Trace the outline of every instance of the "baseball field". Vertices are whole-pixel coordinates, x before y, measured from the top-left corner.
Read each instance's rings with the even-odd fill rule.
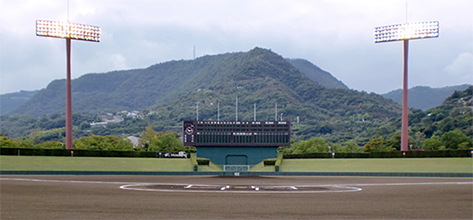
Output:
[[[257,219],[473,219],[473,178],[466,178],[344,177],[308,176],[223,176],[115,175],[0,175],[0,219]],[[284,160],[281,171],[334,172],[425,172],[472,173],[472,158],[427,158],[425,159],[367,159],[349,160],[345,159],[299,160]],[[192,171],[192,166],[187,159],[80,158],[0,156],[0,170],[68,170],[111,171]],[[254,167],[255,171],[269,169],[260,164]],[[204,169],[218,171],[221,167],[212,165]]]

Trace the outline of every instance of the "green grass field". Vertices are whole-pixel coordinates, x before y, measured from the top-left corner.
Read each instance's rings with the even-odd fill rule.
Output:
[[[407,158],[403,159],[284,159],[280,171],[285,172],[406,172],[429,173],[473,173],[473,158]],[[44,171],[192,171],[193,169],[189,159],[146,158],[121,158],[99,157],[55,157],[33,156],[0,156],[0,170],[21,170]],[[274,166],[265,166],[261,163],[252,167],[250,171],[259,172],[270,172],[274,171]],[[221,171],[221,166],[212,163],[208,166],[199,166],[199,171]]]
[[[253,172],[273,172],[275,171],[275,167],[273,166],[264,166],[264,163],[262,162],[260,163],[259,163],[251,167],[250,171]]]
[[[200,171],[213,172],[218,172],[222,171],[222,166],[216,164],[212,162],[209,162],[211,163],[207,166],[208,165],[199,165],[199,166],[198,170]]]
[[[192,171],[193,169],[189,159],[149,158],[134,158],[90,157],[57,157],[35,156],[0,156],[0,170],[23,170],[46,171]]]
[[[473,173],[473,158],[393,158],[391,159],[284,159],[280,171],[285,172],[405,172],[409,173],[413,172],[422,173]]]

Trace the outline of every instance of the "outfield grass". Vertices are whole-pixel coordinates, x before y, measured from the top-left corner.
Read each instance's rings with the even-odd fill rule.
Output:
[[[264,166],[264,162],[260,162],[262,163],[259,163],[251,167],[250,171],[253,172],[273,172],[275,171],[275,167],[273,166]]]
[[[43,171],[192,171],[193,167],[189,159],[152,158],[140,158],[96,157],[58,157],[36,156],[0,156],[0,170],[20,170]]]
[[[284,159],[280,171],[285,172],[402,172],[433,173],[473,173],[473,158],[405,158],[399,159],[395,159]],[[55,157],[33,156],[0,156],[0,170],[64,171],[192,171],[193,167],[189,159],[149,158],[85,157]],[[274,171],[274,166],[265,166],[261,163],[252,167],[250,171],[259,172],[270,172]],[[221,171],[221,166],[212,163],[208,166],[199,166],[199,171]]]
[[[393,158],[391,159],[284,159],[280,171],[285,172],[405,172],[409,173],[413,172],[420,173],[473,173],[473,158]]]
[[[221,172],[223,170],[222,166],[216,164],[212,162],[209,162],[211,163],[207,166],[208,165],[199,165],[198,170],[199,171],[203,171],[210,172],[214,171],[217,172]]]

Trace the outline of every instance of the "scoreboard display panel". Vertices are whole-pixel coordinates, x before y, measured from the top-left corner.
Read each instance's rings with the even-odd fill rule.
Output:
[[[281,146],[290,146],[290,136],[291,138],[290,125],[291,125],[289,121],[183,121],[183,142],[184,146],[266,146],[270,147]]]

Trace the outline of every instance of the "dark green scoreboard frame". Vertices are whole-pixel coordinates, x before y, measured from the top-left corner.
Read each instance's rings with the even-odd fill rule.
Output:
[[[290,121],[183,121],[183,142],[184,146],[193,146],[197,147],[202,146],[211,147],[209,146],[222,147],[236,146],[247,147],[269,147],[290,146],[291,142]]]

